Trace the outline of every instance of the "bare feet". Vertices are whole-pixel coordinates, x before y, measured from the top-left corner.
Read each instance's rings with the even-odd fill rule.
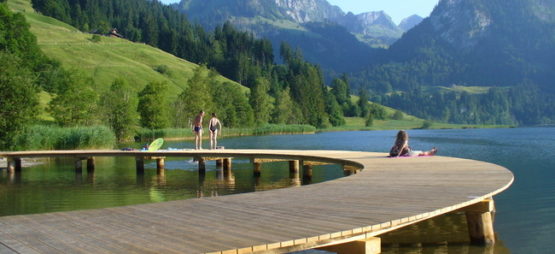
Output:
[[[438,149],[434,147],[429,151],[424,152],[420,154],[418,155],[420,156],[432,156],[436,154],[438,150]]]

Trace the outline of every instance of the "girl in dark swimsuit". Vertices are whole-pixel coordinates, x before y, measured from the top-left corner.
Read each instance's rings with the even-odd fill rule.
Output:
[[[212,113],[212,117],[209,122],[210,137],[210,141],[211,149],[216,149],[217,145],[217,141],[218,131],[219,133],[222,125],[218,118],[217,118],[215,113]]]

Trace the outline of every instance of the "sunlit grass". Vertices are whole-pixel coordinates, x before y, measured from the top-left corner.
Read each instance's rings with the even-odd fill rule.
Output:
[[[104,126],[79,127],[65,128],[54,126],[37,125],[28,128],[25,132],[16,137],[16,150],[45,150],[80,149],[102,149],[100,148],[110,149],[115,147],[116,141],[115,136],[111,130]]]

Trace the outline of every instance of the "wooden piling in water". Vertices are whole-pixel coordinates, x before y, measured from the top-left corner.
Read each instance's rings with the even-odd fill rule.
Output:
[[[157,165],[157,170],[159,171],[163,171],[165,168],[165,157],[158,157],[157,159],[156,157]]]
[[[87,173],[94,173],[95,169],[95,157],[91,157],[87,158]]]
[[[310,164],[306,164],[308,165],[303,165],[303,177],[306,179],[312,179],[313,171],[313,166]]]
[[[75,169],[76,173],[82,173],[82,158],[76,158],[75,161]]]
[[[224,162],[223,161],[225,160],[221,159],[217,159],[216,161],[216,165],[218,168],[222,167]]]
[[[373,237],[363,240],[349,242],[320,248],[317,249],[321,250],[328,251],[340,254],[377,254],[381,253],[381,239],[377,237]]]
[[[291,173],[299,172],[299,161],[297,160],[291,160],[293,161],[289,161],[289,169]]]
[[[141,156],[137,156],[136,159],[136,168],[137,174],[144,174],[144,157]]]
[[[468,226],[468,230],[471,243],[481,245],[485,245],[487,246],[495,244],[495,235],[493,225],[493,213],[495,209],[494,203],[493,199],[486,199],[486,200],[471,206],[464,209],[466,216]]]
[[[199,172],[205,172],[206,170],[206,166],[205,159],[201,157],[199,157],[198,160],[198,168]]]
[[[256,177],[260,177],[261,175],[261,170],[262,164],[260,163],[255,162],[254,164],[253,162],[253,175]]]
[[[16,172],[21,172],[22,165],[22,161],[21,158],[13,157],[8,157],[7,160],[7,169],[10,174],[12,174]]]
[[[223,160],[223,164],[224,170],[231,170],[232,166],[232,159],[230,158],[226,158]]]

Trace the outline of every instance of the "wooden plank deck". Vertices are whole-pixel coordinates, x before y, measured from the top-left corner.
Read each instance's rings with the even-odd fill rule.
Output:
[[[200,151],[161,151],[152,153],[116,151],[62,151],[5,153],[0,155],[18,158],[53,157],[132,156],[195,157],[233,157],[302,160],[330,162],[364,168],[358,174],[332,181],[300,187],[235,195],[112,208],[43,214],[0,217],[0,253],[246,253],[270,251],[282,252],[307,248],[343,239],[364,239],[474,204],[500,193],[513,183],[513,174],[505,168],[485,162],[445,157],[396,158],[391,159],[380,153],[335,151],[232,150],[204,150]]]

